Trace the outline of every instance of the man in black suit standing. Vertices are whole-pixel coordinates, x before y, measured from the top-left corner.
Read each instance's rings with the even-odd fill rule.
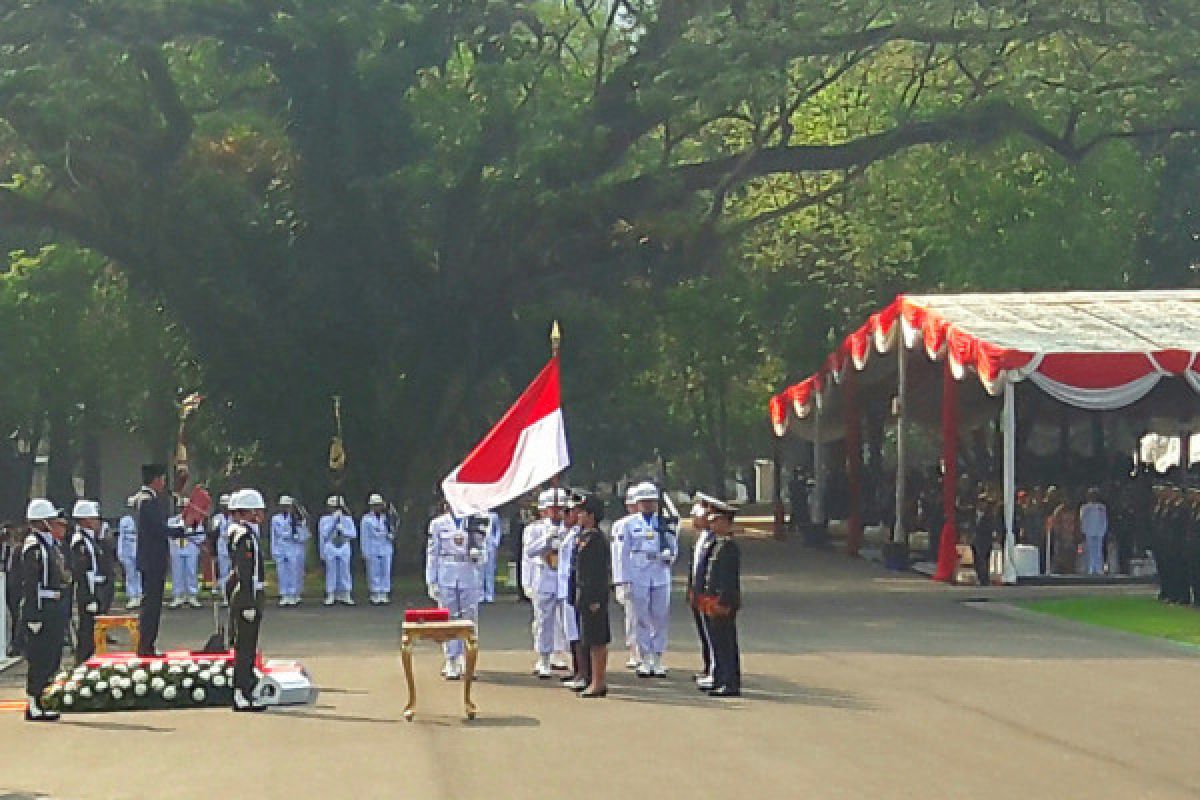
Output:
[[[169,560],[169,538],[167,521],[172,512],[170,496],[166,492],[166,467],[160,464],[151,464],[142,467],[143,485],[135,497],[137,528],[137,566],[143,577],[143,602],[139,611],[139,629],[140,639],[138,656],[158,656],[156,647],[160,621],[165,581]]]
[[[740,552],[733,536],[733,523],[736,509],[729,504],[718,500],[708,502],[710,511],[709,522],[716,541],[705,570],[703,585],[699,590],[713,653],[713,681],[715,686],[708,694],[714,697],[740,697],[741,672],[736,625],[736,617],[741,605],[740,578]]]

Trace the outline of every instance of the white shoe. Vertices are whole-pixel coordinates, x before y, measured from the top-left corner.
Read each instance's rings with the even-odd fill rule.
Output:
[[[282,608],[283,607],[287,607],[291,605],[290,599],[286,596],[281,596],[278,602],[278,606]]]
[[[330,593],[326,595],[323,604],[326,606],[333,606],[335,602],[334,594]]]
[[[635,669],[639,666],[641,662],[637,659],[632,656],[625,662],[625,667],[628,669]]]
[[[383,593],[381,596],[381,600],[382,604],[387,605],[391,604],[390,593]]]
[[[45,709],[42,708],[38,699],[32,696],[27,696],[27,707],[25,713],[25,719],[28,721],[54,721],[58,720],[60,716],[58,712]]]
[[[172,610],[181,608],[185,601],[181,598],[174,598],[167,607]]]
[[[451,658],[446,661],[442,671],[443,675],[446,679],[451,681],[458,680],[462,677],[462,670],[456,658]]]
[[[340,601],[345,605],[352,606],[356,605],[356,603],[352,596],[348,593],[344,593]]]
[[[574,678],[563,683],[564,687],[573,691],[578,691],[587,688],[588,682],[580,678]]]
[[[709,676],[700,677],[696,682],[697,688],[701,690],[710,690],[715,688],[715,682],[713,677]]]
[[[535,666],[534,673],[539,679],[549,679],[553,677],[553,672],[548,657],[541,657]]]
[[[655,656],[652,669],[654,677],[664,678],[668,676],[668,671],[661,661],[661,656]]]
[[[200,609],[198,608],[202,608],[202,603],[198,600],[196,596],[193,595],[188,597],[187,602],[190,607]]]
[[[141,605],[141,597],[132,597],[134,598],[129,598],[125,606],[125,610],[133,610],[138,609]]]
[[[296,606],[300,606],[303,600],[302,595],[292,595],[292,605]]]
[[[235,689],[233,697],[233,710],[237,712],[255,712],[264,711],[266,706],[256,702],[251,698],[247,698],[244,692],[240,689]]]

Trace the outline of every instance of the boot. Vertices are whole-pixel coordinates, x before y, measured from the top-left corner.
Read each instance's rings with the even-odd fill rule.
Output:
[[[335,597],[333,593],[328,593],[325,595],[324,604],[326,606],[333,606],[335,602]]]
[[[653,661],[652,672],[655,677],[664,678],[666,677],[668,673],[667,668],[663,664],[661,654],[654,654]]]
[[[651,678],[654,674],[654,658],[653,654],[646,654],[641,662],[636,669],[636,675],[640,678]]]
[[[341,601],[344,605],[351,606],[357,605],[356,604],[350,592],[342,593]]]
[[[540,679],[550,679],[554,675],[550,663],[550,659],[548,655],[543,655],[539,657],[533,673]]]
[[[40,699],[28,695],[25,716],[26,721],[31,721],[50,722],[58,720],[60,716],[58,712],[43,709],[40,704]]]

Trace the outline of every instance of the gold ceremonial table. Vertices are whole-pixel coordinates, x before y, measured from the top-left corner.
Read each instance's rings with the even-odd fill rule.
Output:
[[[465,715],[469,719],[476,718],[477,708],[470,698],[478,654],[478,641],[475,623],[469,619],[431,622],[403,622],[402,629],[401,652],[408,693],[408,701],[403,713],[406,721],[412,721],[416,702],[416,691],[412,658],[412,646],[414,641],[425,640],[441,644],[454,639],[464,640],[466,666],[463,678]]]

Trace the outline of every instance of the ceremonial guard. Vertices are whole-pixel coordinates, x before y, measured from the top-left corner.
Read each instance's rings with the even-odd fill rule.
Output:
[[[137,567],[143,579],[144,600],[139,610],[139,656],[159,656],[156,648],[160,622],[166,574],[169,558],[169,538],[167,520],[171,512],[171,500],[165,495],[166,469],[163,465],[145,465],[142,470],[143,485],[135,497],[137,528]]]
[[[234,655],[233,694],[233,711],[238,712],[262,711],[266,707],[258,702],[256,694],[257,679],[254,668],[260,627],[265,604],[265,573],[259,537],[259,527],[265,520],[265,504],[260,493],[252,489],[242,489],[231,496],[228,507],[233,520],[228,529],[232,564],[231,573],[225,587],[229,603]]]
[[[76,638],[75,661],[78,667],[94,655],[94,621],[97,614],[104,613],[103,600],[105,587],[111,586],[114,576],[113,562],[97,537],[101,522],[98,503],[80,499],[75,503],[72,513],[76,526],[69,543],[70,561],[76,607]]]
[[[633,597],[638,649],[642,660],[636,669],[639,677],[666,677],[667,671],[662,659],[668,640],[671,570],[678,554],[677,536],[658,511],[659,493],[653,483],[639,484],[635,496],[638,506],[638,513],[628,518],[623,526],[623,538],[620,556],[622,578]]]
[[[544,514],[543,519],[526,528],[525,536],[527,543],[523,554],[530,559],[530,588],[534,609],[533,635],[535,648],[538,657],[534,667],[534,674],[543,679],[552,677],[552,656],[556,648],[556,630],[562,622],[559,599],[558,572],[560,549],[564,532],[562,526],[562,512],[566,502],[566,492],[560,489],[551,489],[539,495],[539,508]]]
[[[26,683],[27,705],[25,719],[29,721],[54,721],[60,716],[55,712],[44,710],[40,703],[42,694],[60,665],[68,610],[68,581],[64,557],[57,535],[52,529],[52,522],[58,518],[58,511],[47,499],[37,498],[29,503],[26,515],[32,529],[22,545],[20,568],[22,594],[20,612],[25,657],[28,663]]]
[[[692,550],[687,579],[687,599],[692,612],[697,631],[702,657],[703,670],[694,676],[698,688],[705,690],[714,689],[712,648],[705,618],[699,609],[697,589],[702,582],[716,537],[712,532],[708,519],[712,497],[698,492],[691,513],[693,526],[698,534]]]
[[[335,494],[327,499],[327,513],[319,519],[319,536],[320,556],[325,565],[326,589],[324,605],[331,606],[337,601],[350,606],[356,605],[352,595],[353,587],[351,569],[352,546],[350,542],[358,536],[353,518],[345,508],[344,498]]]
[[[383,497],[377,493],[373,493],[368,500],[369,511],[361,518],[361,550],[366,569],[366,574],[370,595],[370,602],[374,605],[389,604],[392,585],[392,566],[395,536],[394,522],[387,513]]]
[[[118,543],[117,552],[124,576],[126,599],[126,609],[131,610],[137,609],[142,604],[142,577],[137,565],[137,524],[132,512],[136,498],[131,496],[126,502],[127,510],[118,523]]]
[[[229,512],[230,494],[221,494],[218,501],[219,510],[212,518],[210,523],[213,534],[213,550],[217,563],[217,580],[220,585],[224,585],[229,576],[231,568],[228,528],[231,523]]]
[[[486,558],[483,569],[483,603],[491,603],[495,602],[495,585],[497,569],[497,558],[503,535],[503,524],[499,514],[492,512],[487,512],[488,524]]]
[[[741,682],[740,655],[737,637],[736,618],[741,606],[740,575],[740,552],[734,538],[733,522],[737,510],[728,503],[714,500],[709,503],[710,509],[709,522],[716,540],[703,573],[703,583],[696,588],[700,607],[704,614],[713,650],[713,671],[714,687],[707,694],[716,697],[732,697],[740,695]]]
[[[608,599],[611,583],[611,548],[598,526],[603,519],[603,504],[597,496],[593,495],[584,499],[577,507],[579,530],[574,550],[570,592],[571,601],[578,613],[580,640],[581,673],[585,681],[580,693],[581,698],[603,698],[607,693],[606,673],[608,645],[611,639],[608,611]]]
[[[429,524],[425,575],[428,595],[436,603],[449,610],[453,618],[478,621],[478,608],[482,595],[482,567],[486,557],[486,515],[475,517],[460,517],[448,510],[434,519]],[[463,643],[459,640],[452,640],[443,645],[446,661],[441,674],[449,680],[459,680],[463,671]]]
[[[622,564],[621,555],[624,546],[625,526],[636,515],[637,509],[636,495],[638,486],[632,484],[626,489],[625,500],[626,515],[615,521],[611,527],[610,556],[613,582],[615,587],[615,599],[622,609],[624,636],[624,642],[629,654],[626,667],[634,670],[641,662],[637,647],[636,624],[632,597]]]
[[[20,567],[21,549],[24,537],[20,536],[17,527],[6,522],[0,530],[0,570],[6,573],[6,588],[4,600],[8,614],[9,638],[6,656],[15,657],[22,651],[21,636],[20,608],[21,598]]]
[[[198,598],[199,588],[199,563],[201,548],[206,539],[205,520],[201,519],[191,526],[186,526],[182,519],[174,519],[170,520],[171,542],[171,565],[173,589],[173,598],[169,608],[177,609],[186,604],[194,608],[203,607]]]
[[[279,606],[284,607],[301,605],[302,599],[307,543],[311,536],[306,520],[293,499],[287,495],[282,495],[279,499],[280,510],[271,518],[271,552],[276,565],[278,586],[280,595]]]
[[[572,588],[572,576],[575,552],[578,537],[581,531],[578,521],[579,513],[585,498],[582,492],[572,491],[568,499],[564,517],[564,533],[559,550],[559,562],[557,571],[558,587],[558,608],[561,615],[564,634],[571,657],[572,674],[563,679],[564,686],[578,692],[588,686],[587,668],[582,664],[586,657],[581,651],[577,610],[574,604]]]

